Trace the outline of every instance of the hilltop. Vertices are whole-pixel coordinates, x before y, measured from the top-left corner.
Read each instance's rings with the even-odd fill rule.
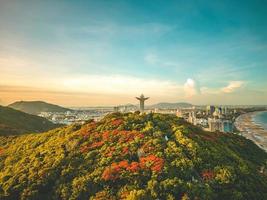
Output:
[[[47,131],[54,128],[59,127],[46,119],[41,117],[25,113],[11,108],[7,107],[0,106],[0,135],[16,135],[24,133],[35,132],[40,132]]]
[[[7,106],[17,110],[18,110],[31,114],[37,115],[42,112],[64,112],[72,110],[67,108],[66,108],[56,105],[48,103],[41,101],[17,101]]]
[[[109,199],[166,199],[170,200],[177,199],[258,199],[267,199],[267,181],[266,166],[267,154],[250,141],[240,136],[232,134],[214,133],[205,132],[181,119],[171,115],[153,114],[142,115],[130,113],[126,114],[115,113],[107,116],[99,122],[90,122],[84,125],[73,125],[56,129],[42,134],[31,134],[13,138],[5,138],[0,141],[0,199],[8,200],[15,199],[100,199],[104,200]]]

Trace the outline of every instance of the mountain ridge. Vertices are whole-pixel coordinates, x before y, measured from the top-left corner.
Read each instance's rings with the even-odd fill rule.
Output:
[[[168,102],[159,102],[159,103],[151,105],[146,106],[149,108],[151,108],[166,109],[170,109],[185,108],[189,108],[193,106],[192,104],[185,102],[170,103]]]
[[[0,135],[17,135],[25,133],[34,132],[43,132],[58,127],[58,125],[56,125],[44,118],[19,111],[9,107],[0,106]]]
[[[71,111],[71,109],[62,107],[54,104],[49,103],[42,101],[18,101],[8,105],[8,107],[25,112],[31,114],[37,115],[41,113],[42,112],[62,112]]]

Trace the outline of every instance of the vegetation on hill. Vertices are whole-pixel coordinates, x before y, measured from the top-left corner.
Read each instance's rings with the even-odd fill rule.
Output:
[[[91,122],[82,126],[76,125],[60,128],[41,134],[31,134],[13,138],[5,138],[0,141],[0,199],[89,199],[93,200],[122,199],[132,200],[145,199],[166,199],[171,200],[176,199],[228,199],[267,199],[267,175],[265,171],[267,154],[250,141],[240,136],[229,134],[205,132],[193,126],[174,116],[158,114],[152,114],[142,115],[129,113],[125,114],[114,113],[107,116],[99,122]]]
[[[56,105],[48,103],[41,101],[17,101],[7,106],[14,109],[22,111],[27,113],[36,115],[42,112],[63,112],[70,111],[70,109],[66,108]]]
[[[0,106],[0,135],[16,135],[24,133],[37,132],[43,132],[58,127],[58,125],[56,125],[44,118],[38,116],[32,115],[7,107]]]

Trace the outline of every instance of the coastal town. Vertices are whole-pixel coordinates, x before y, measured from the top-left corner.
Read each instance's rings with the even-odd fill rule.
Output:
[[[190,105],[182,107],[171,108],[167,105],[159,108],[155,107],[145,106],[145,101],[149,99],[149,97],[145,97],[142,93],[140,96],[135,98],[139,101],[139,105],[128,104],[124,105],[120,105],[112,107],[100,107],[78,108],[71,108],[73,109],[65,112],[41,112],[39,116],[46,118],[54,123],[59,124],[67,124],[78,123],[82,124],[90,120],[98,121],[108,114],[115,112],[119,112],[123,113],[140,111],[140,113],[156,113],[176,115],[178,117],[182,118],[188,122],[201,128],[206,131],[214,132],[219,131],[217,132],[231,133],[241,131],[248,131],[248,128],[241,125],[240,121],[246,121],[251,123],[251,115],[252,117],[251,111],[255,111],[266,110],[266,107],[258,106],[245,106],[205,105]],[[250,126],[251,130],[256,128],[262,132],[266,132],[257,125]],[[246,113],[250,111],[250,114],[246,115],[248,117],[238,117],[241,115]],[[260,138],[255,136],[254,138]]]
[[[254,118],[257,114],[267,110],[267,106],[225,106],[221,105],[217,106],[212,105],[202,106],[190,106],[173,108],[169,108],[169,106],[158,108],[145,107],[145,102],[149,98],[142,95],[136,99],[138,99],[140,105],[134,105],[130,104],[111,107],[100,107],[78,108],[71,108],[73,109],[65,112],[42,112],[38,115],[45,118],[56,124],[63,124],[68,125],[74,123],[83,124],[91,120],[98,121],[105,117],[107,115],[114,112],[125,113],[129,112],[152,113],[168,114],[178,116],[176,117],[182,118],[186,121],[206,131],[213,132],[231,133],[241,135],[251,140],[265,151],[267,151],[267,131],[259,124],[255,122]]]

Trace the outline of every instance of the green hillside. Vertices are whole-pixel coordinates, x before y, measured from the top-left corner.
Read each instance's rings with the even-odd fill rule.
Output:
[[[70,109],[66,108],[56,105],[48,103],[41,101],[17,101],[19,102],[15,102],[7,106],[14,109],[22,111],[27,113],[36,115],[42,112],[63,112],[70,111]]]
[[[23,112],[12,109],[12,108],[0,106],[0,135],[15,135],[24,133],[35,132],[42,132],[47,131],[54,128],[59,126],[56,125],[44,118],[33,115],[28,114]]]
[[[266,166],[267,154],[250,141],[240,136],[229,134],[204,132],[174,116],[157,114],[140,115],[136,114],[123,114],[116,113],[107,116],[99,122],[92,122],[82,126],[74,125],[57,129],[41,134],[31,134],[13,138],[2,138],[0,145],[0,199],[85,199],[96,199],[100,200],[117,199],[125,199],[129,200],[146,199],[175,200],[198,199],[204,200],[213,199],[245,199],[254,200],[267,199],[267,181]]]

